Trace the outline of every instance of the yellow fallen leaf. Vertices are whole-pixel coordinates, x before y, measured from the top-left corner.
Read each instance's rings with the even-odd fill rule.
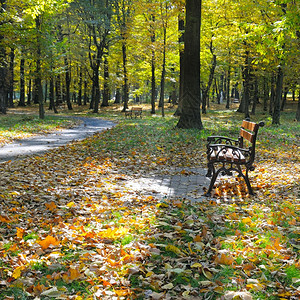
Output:
[[[244,224],[248,224],[252,223],[252,221],[249,217],[245,217],[247,218],[242,219],[242,221]]]
[[[195,264],[191,265],[191,268],[201,268],[202,266],[202,264],[200,263],[193,263]]]
[[[73,201],[71,202],[69,202],[66,206],[70,208],[72,208],[75,204]]]
[[[16,279],[20,277],[21,276],[21,272],[27,267],[23,266],[20,266],[18,267],[17,267],[14,271],[12,275],[12,277]]]
[[[165,249],[167,250],[165,251],[169,251],[174,253],[178,255],[182,255],[183,254],[181,250],[175,246],[173,245],[167,245]]]

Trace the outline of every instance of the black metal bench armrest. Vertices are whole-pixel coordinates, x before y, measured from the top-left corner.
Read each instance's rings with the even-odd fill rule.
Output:
[[[210,146],[210,144],[223,144],[225,142],[226,145],[233,145],[233,144],[237,145],[239,144],[239,140],[230,138],[229,137],[219,136],[209,136],[207,139],[208,145],[206,146]]]

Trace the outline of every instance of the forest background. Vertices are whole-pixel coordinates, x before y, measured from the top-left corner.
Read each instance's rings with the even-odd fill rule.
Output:
[[[100,104],[103,108],[111,103],[124,103],[124,109],[127,109],[129,99],[151,103],[151,113],[155,114],[155,102],[159,99],[159,106],[162,107],[162,101],[166,98],[174,104],[179,102],[178,114],[181,107],[180,102],[184,97],[182,72],[183,68],[185,13],[185,1],[136,1],[132,0],[78,1],[16,1],[2,0],[1,5],[0,58],[1,62],[0,75],[0,96],[1,110],[5,113],[7,107],[27,105],[31,103],[40,103],[40,118],[44,117],[43,101],[49,98],[50,104],[49,108],[55,112],[60,104],[65,103],[70,111],[72,107],[72,100],[79,105],[89,103],[91,109],[97,114]],[[274,124],[280,124],[280,112],[284,107],[289,91],[294,101],[299,87],[299,42],[300,36],[299,5],[298,1],[203,1],[201,21],[201,90],[202,112],[205,113],[210,100],[220,102],[224,101],[228,109],[232,98],[238,99],[240,103],[239,111],[249,118],[249,104],[253,103],[251,110],[254,114],[258,101],[263,101],[263,109],[272,115]],[[300,118],[298,106],[297,121]]]

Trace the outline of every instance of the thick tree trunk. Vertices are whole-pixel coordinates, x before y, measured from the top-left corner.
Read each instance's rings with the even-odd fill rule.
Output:
[[[279,125],[280,123],[280,107],[282,95],[283,81],[283,73],[282,68],[279,64],[277,71],[276,84],[275,98],[274,105],[274,109],[272,119],[272,124],[276,124]]]
[[[201,0],[186,0],[186,15],[185,38],[184,63],[183,77],[184,77],[183,87],[182,110],[177,126],[179,128],[193,128],[202,129],[203,127],[201,119],[200,104],[201,104],[200,81],[200,37],[201,15]]]
[[[26,59],[22,58],[20,60],[20,97],[19,101],[18,106],[23,107],[25,106],[25,60]]]

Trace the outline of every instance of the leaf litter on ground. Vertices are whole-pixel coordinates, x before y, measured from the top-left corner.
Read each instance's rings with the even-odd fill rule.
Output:
[[[0,259],[0,296],[6,299],[14,298],[101,299],[201,299],[298,299],[300,290],[299,233],[299,144],[276,144],[276,152],[268,147],[268,135],[263,133],[257,151],[257,169],[250,175],[257,196],[248,197],[243,181],[237,180],[220,182],[215,190],[215,196],[199,203],[180,198],[161,200],[137,190],[128,188],[125,181],[154,173],[171,173],[174,166],[205,166],[205,135],[212,133],[208,130],[203,134],[193,130],[183,131],[174,128],[174,118],[165,120],[145,118],[141,120],[125,120],[116,127],[87,139],[53,150],[46,154],[0,165],[1,174],[0,199]]]

